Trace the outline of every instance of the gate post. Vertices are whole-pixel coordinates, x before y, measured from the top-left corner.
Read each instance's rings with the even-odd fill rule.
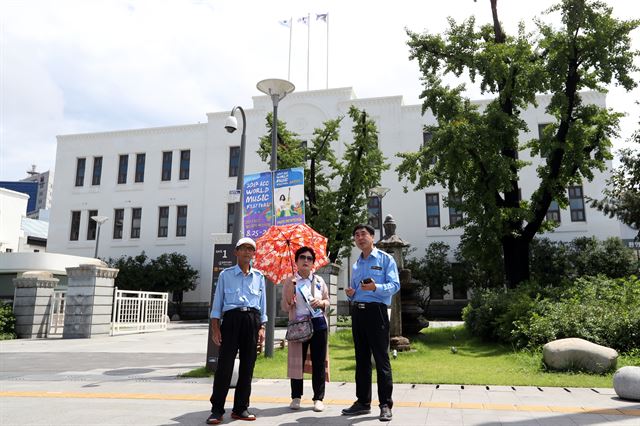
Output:
[[[108,268],[101,266],[84,264],[77,267],[66,268],[68,279],[68,288],[65,300],[66,305],[63,338],[88,338],[98,335],[109,335],[111,327],[111,317],[113,301],[114,281],[119,269]]]
[[[52,293],[59,280],[57,278],[53,278],[51,273],[43,272],[25,272],[22,276],[12,279],[15,285],[13,311],[16,318],[16,324],[15,328],[18,338],[41,338],[47,336],[49,324],[49,316],[51,312],[50,302]]]

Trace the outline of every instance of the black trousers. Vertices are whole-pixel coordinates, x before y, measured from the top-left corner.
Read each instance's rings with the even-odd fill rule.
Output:
[[[314,331],[312,338],[308,341],[302,343],[302,358],[303,369],[309,346],[311,347],[312,375],[313,400],[323,400],[325,393],[325,385],[326,379],[325,362],[327,350],[327,346],[328,330]],[[291,379],[291,398],[301,398],[303,394],[303,379]]]
[[[229,389],[232,376],[235,358],[239,351],[239,374],[234,396],[233,411],[239,413],[248,408],[250,399],[252,378],[257,354],[257,342],[260,325],[260,314],[256,311],[248,311],[244,312],[232,310],[225,312],[221,327],[222,342],[220,348],[217,368],[214,376],[213,391],[210,399],[212,407],[211,412],[217,414],[225,414],[224,405]]]
[[[389,319],[386,305],[381,303],[369,303],[363,304],[354,302],[351,307],[352,321],[352,332],[355,350],[356,366],[356,395],[359,402],[369,406],[372,398],[371,394],[372,374],[371,356],[372,354],[376,364],[378,397],[381,406],[386,405],[391,409],[393,405],[392,396],[393,387],[392,372],[388,351],[390,339]]]

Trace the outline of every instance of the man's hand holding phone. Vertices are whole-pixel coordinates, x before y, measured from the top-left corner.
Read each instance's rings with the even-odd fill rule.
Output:
[[[366,278],[362,280],[360,284],[360,288],[365,291],[374,291],[376,290],[376,286],[375,281],[371,278]]]

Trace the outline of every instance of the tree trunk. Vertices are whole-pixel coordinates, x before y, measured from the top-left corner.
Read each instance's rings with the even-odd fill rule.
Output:
[[[515,288],[522,282],[528,280],[530,276],[529,263],[529,241],[521,238],[505,237],[502,240],[505,273],[506,277],[507,287],[511,289]]]

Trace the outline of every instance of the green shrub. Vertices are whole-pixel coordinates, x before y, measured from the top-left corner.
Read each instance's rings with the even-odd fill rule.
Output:
[[[0,303],[0,340],[12,339],[16,337],[15,332],[15,317],[12,310],[12,305],[7,303]]]
[[[511,342],[534,347],[555,339],[573,337],[579,337],[606,346],[611,347],[621,352],[627,352],[640,347],[640,280],[634,276],[627,278],[614,279],[603,276],[580,278],[560,293],[557,297],[545,299],[536,304],[530,316],[515,320],[511,338]]]

